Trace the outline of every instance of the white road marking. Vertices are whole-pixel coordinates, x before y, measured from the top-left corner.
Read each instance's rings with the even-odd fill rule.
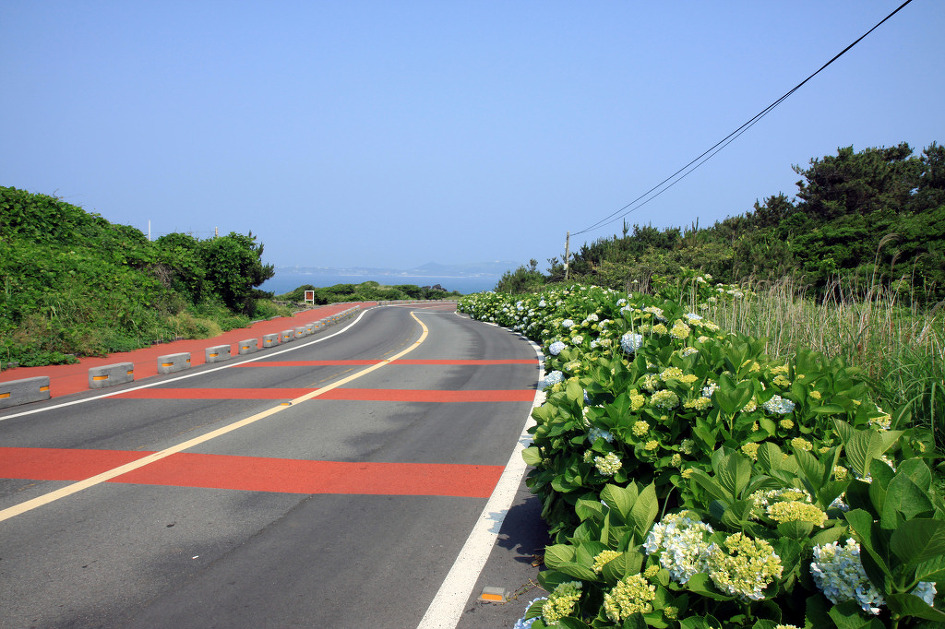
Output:
[[[501,527],[515,497],[519,485],[527,467],[522,456],[522,451],[532,443],[528,429],[535,424],[530,411],[544,402],[545,395],[543,391],[538,390],[519,439],[495,488],[449,572],[419,624],[417,629],[455,629],[459,621],[465,606],[496,542]],[[543,355],[537,344],[529,341],[539,358],[539,383],[544,376]]]
[[[79,481],[0,511],[0,522],[19,515],[102,483],[177,453],[187,450],[210,440],[254,423],[288,408],[294,403],[298,403],[312,399],[361,377],[391,363],[412,351],[425,341],[429,333],[427,326],[414,313],[410,315],[418,322],[422,330],[419,338],[408,347],[390,358],[377,363],[328,385],[294,399],[288,405],[280,404],[253,415],[178,444],[135,460],[92,477]]]

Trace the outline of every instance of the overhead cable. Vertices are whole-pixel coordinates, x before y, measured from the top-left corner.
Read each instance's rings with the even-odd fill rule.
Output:
[[[642,207],[676,184],[711,158],[759,121],[805,84],[835,61],[906,6],[913,0],[906,0],[896,9],[801,82],[697,157],[629,203],[582,230],[571,233],[572,236],[583,234],[623,218]]]

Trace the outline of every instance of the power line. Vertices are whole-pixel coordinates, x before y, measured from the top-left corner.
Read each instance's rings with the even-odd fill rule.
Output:
[[[668,177],[657,184],[632,201],[590,226],[571,235],[583,234],[623,218],[642,207],[675,185],[727,146],[764,117],[805,84],[835,61],[906,6],[913,0],[907,0],[865,33],[833,57],[816,71],[732,132]],[[657,194],[650,195],[658,190]]]

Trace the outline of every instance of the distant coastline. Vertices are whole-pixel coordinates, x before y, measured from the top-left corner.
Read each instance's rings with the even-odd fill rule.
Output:
[[[475,276],[471,277],[443,276],[425,276],[393,274],[369,274],[354,275],[346,274],[298,273],[276,269],[275,276],[260,286],[261,290],[282,294],[304,285],[309,284],[317,288],[332,286],[338,284],[357,284],[368,281],[376,281],[384,285],[395,285],[412,284],[420,286],[432,286],[438,284],[446,290],[468,294],[492,290],[501,276]]]
[[[439,285],[446,290],[468,294],[492,290],[505,272],[517,268],[520,264],[509,260],[458,264],[441,264],[432,262],[407,270],[387,268],[362,267],[339,268],[291,266],[275,267],[275,276],[260,286],[261,290],[282,294],[307,284],[319,288],[343,284],[358,284],[368,281],[374,281],[387,286],[404,285],[430,286]]]

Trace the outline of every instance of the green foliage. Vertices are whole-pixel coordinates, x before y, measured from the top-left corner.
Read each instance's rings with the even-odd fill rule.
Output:
[[[0,186],[0,360],[29,366],[70,361],[77,355],[96,355],[129,350],[177,337],[208,336],[220,330],[246,325],[259,297],[255,287],[272,275],[272,267],[261,263],[262,247],[253,237],[236,234],[200,241],[186,234],[168,234],[151,243],[137,228],[112,224],[101,217],[50,196]]]
[[[457,292],[449,292],[438,285],[420,287],[416,285],[402,285],[386,286],[374,281],[369,281],[358,284],[339,284],[328,287],[317,288],[312,285],[304,285],[282,295],[277,296],[278,300],[295,303],[303,303],[306,290],[314,291],[314,303],[319,305],[357,301],[435,300],[455,298],[461,295]]]
[[[901,627],[943,622],[945,613],[930,602],[945,581],[945,507],[934,486],[929,431],[909,426],[899,408],[883,411],[863,370],[808,349],[786,359],[768,356],[764,340],[723,330],[719,325],[682,307],[692,302],[696,311],[710,299],[746,303],[753,295],[732,286],[711,286],[698,275],[686,283],[656,282],[653,296],[578,285],[518,296],[489,293],[465,297],[458,307],[472,317],[512,328],[544,346],[545,402],[533,411],[532,443],[522,454],[530,467],[527,485],[540,497],[553,541],[544,554],[547,570],[538,577],[550,599],[533,603],[525,617],[537,619],[532,626],[608,627]]]
[[[537,260],[531,259],[529,266],[521,266],[513,271],[505,271],[494,289],[498,292],[513,294],[532,292],[536,292],[542,288],[546,282],[544,275],[537,268]]]
[[[226,236],[213,238],[202,243],[201,252],[205,274],[205,281],[211,291],[218,295],[229,309],[251,316],[255,307],[255,288],[274,275],[273,265],[263,265],[261,258],[263,251],[263,244],[257,244],[253,234],[243,235],[232,232]]]
[[[807,168],[793,167],[801,177],[794,200],[781,193],[755,202],[752,212],[724,219],[709,227],[671,228],[660,230],[650,226],[624,226],[622,236],[603,238],[579,248],[570,265],[571,280],[624,290],[645,290],[654,276],[674,276],[683,268],[699,269],[725,283],[741,283],[749,279],[775,282],[786,276],[794,276],[819,298],[827,297],[838,279],[857,280],[861,286],[906,286],[911,297],[927,307],[945,299],[945,174],[945,148],[933,142],[920,156],[913,155],[908,143],[889,148],[869,148],[855,153],[852,147],[839,148],[837,155],[812,160]],[[563,265],[554,263],[546,278],[528,275],[523,267],[499,283],[498,292],[535,292],[545,283],[563,280]]]

